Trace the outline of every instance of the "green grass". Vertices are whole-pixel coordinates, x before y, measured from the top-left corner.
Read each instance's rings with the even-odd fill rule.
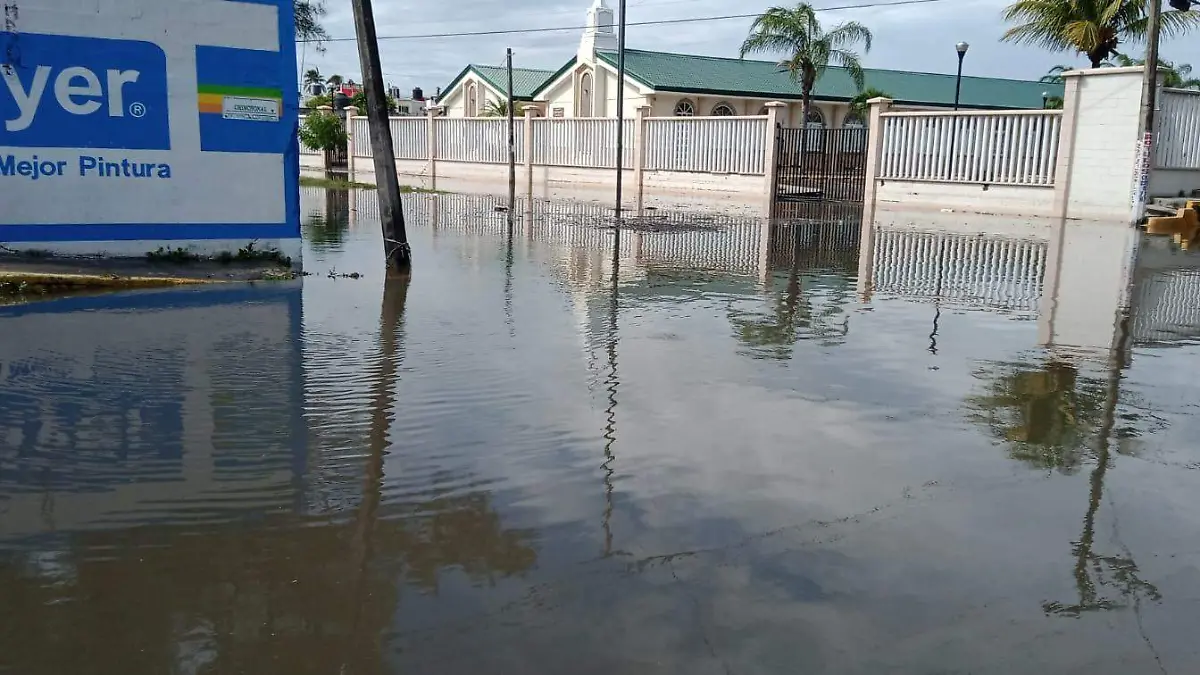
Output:
[[[366,183],[354,182],[337,178],[322,178],[307,176],[300,176],[300,186],[330,189],[376,189],[377,185]],[[402,194],[419,193],[443,193],[440,191],[406,185],[401,185],[400,190]]]

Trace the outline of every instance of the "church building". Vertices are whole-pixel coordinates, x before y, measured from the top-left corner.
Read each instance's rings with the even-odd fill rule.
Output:
[[[625,117],[633,117],[638,107],[649,106],[651,116],[729,116],[766,114],[766,102],[785,102],[784,125],[800,126],[802,92],[800,86],[774,61],[678,54],[626,48],[625,53]],[[616,117],[617,47],[613,10],[602,0],[595,0],[587,12],[586,26],[577,53],[556,70],[514,69],[514,99],[548,117]],[[959,107],[965,109],[1033,109],[1045,107],[1046,98],[1062,96],[1063,85],[1029,81],[963,76]],[[885,92],[900,105],[918,108],[948,108],[953,107],[956,75],[865,68],[865,87]],[[490,103],[506,100],[506,73],[504,67],[468,65],[445,89],[440,102],[449,117],[483,116]],[[859,91],[844,68],[829,67],[814,85],[809,126],[835,128],[864,125],[864,120],[850,109],[849,102]]]

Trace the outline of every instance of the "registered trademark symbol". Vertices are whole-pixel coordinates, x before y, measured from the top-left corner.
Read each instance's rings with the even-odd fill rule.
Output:
[[[132,116],[136,118],[140,118],[144,117],[147,111],[145,105],[140,102],[130,104],[129,111]]]

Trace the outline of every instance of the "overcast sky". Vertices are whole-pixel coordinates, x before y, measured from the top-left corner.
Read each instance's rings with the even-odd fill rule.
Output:
[[[963,74],[1036,80],[1055,64],[1086,65],[1086,58],[1072,53],[1056,53],[998,42],[1005,28],[999,15],[1007,0],[947,0],[923,5],[821,12],[825,26],[852,19],[864,23],[874,33],[874,47],[863,61],[870,67],[953,73],[955,66],[954,43],[965,39],[970,45]],[[576,52],[581,30],[559,32],[424,39],[381,40],[382,65],[389,83],[407,90],[420,85],[428,95],[451,80],[467,63],[502,64],[507,46],[513,48],[515,66],[557,69]],[[482,0],[445,0],[429,2],[374,0],[378,35],[386,36],[547,27],[582,26],[590,0],[525,0],[519,4]],[[751,18],[688,24],[630,27],[627,36],[627,48],[734,57],[749,27]],[[774,4],[768,0],[750,0],[734,3],[711,0],[627,0],[630,22],[754,13]],[[298,56],[306,68],[318,67],[325,77],[335,73],[361,81],[354,42],[330,42],[323,54],[302,45]],[[324,23],[333,38],[353,37],[354,32],[349,0],[325,0],[328,13]],[[1163,57],[1200,65],[1199,33],[1186,41],[1165,42]],[[815,7],[894,1],[890,0],[815,0]],[[1135,46],[1129,52],[1140,57],[1143,48]],[[606,0],[615,9],[618,0]]]

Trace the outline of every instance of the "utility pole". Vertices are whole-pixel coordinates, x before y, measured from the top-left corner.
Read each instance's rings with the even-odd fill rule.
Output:
[[[623,153],[624,149],[623,136],[624,114],[625,46],[626,26],[626,0],[620,0],[619,5],[618,52],[618,64],[616,94],[617,120],[616,143],[616,183],[615,206],[615,221],[618,232],[620,227],[622,214]]]
[[[516,183],[515,154],[515,131],[514,124],[515,106],[513,88],[512,50],[508,48],[506,54],[507,80],[507,138],[508,148],[509,182],[508,222],[510,229],[514,223]]]
[[[1148,196],[1149,167],[1152,161],[1159,53],[1159,40],[1161,21],[1161,0],[1148,0],[1147,50],[1144,67],[1142,101],[1143,136],[1140,140],[1135,171],[1135,195],[1131,219],[1131,223],[1136,225],[1142,218]]]
[[[355,24],[360,63],[363,74],[368,119],[386,261],[389,272],[407,272],[411,267],[411,250],[406,238],[405,224],[389,122],[389,114],[371,0],[351,0]]]

